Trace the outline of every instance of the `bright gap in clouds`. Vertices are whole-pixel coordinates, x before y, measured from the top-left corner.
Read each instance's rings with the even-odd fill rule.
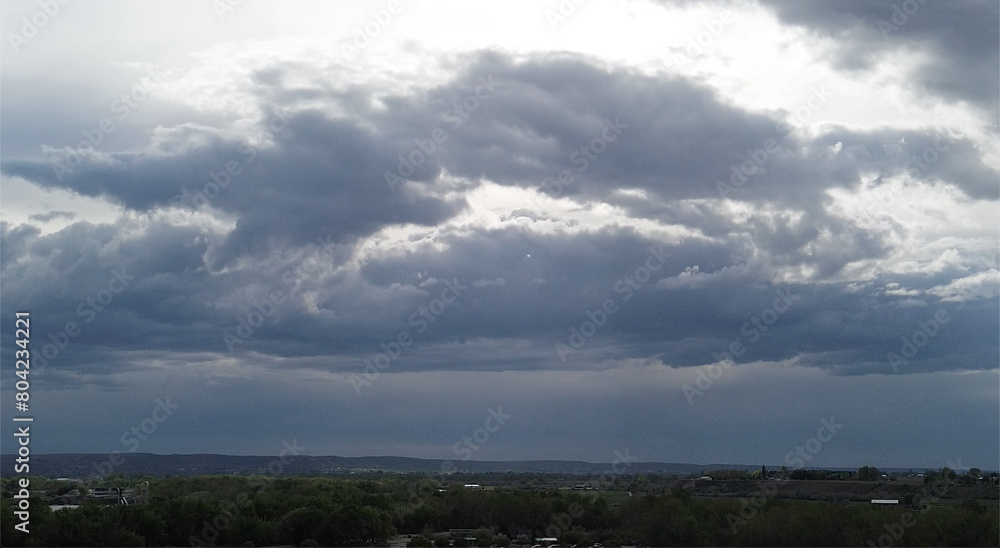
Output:
[[[949,252],[961,251],[951,259],[967,267],[994,266],[995,248],[994,237],[1000,230],[1000,222],[996,214],[996,204],[985,200],[970,200],[951,185],[943,184],[930,185],[918,183],[908,176],[885,178],[880,185],[871,177],[853,190],[833,189],[826,191],[833,201],[830,207],[831,211],[864,230],[888,236],[895,251],[893,256],[853,264],[846,274],[849,278],[867,272],[866,278],[876,273],[871,268],[877,264],[880,275],[903,274],[925,270]]]
[[[98,224],[111,224],[123,214],[122,208],[99,198],[86,197],[73,192],[60,189],[46,190],[19,177],[10,177],[4,176],[2,180],[3,220],[14,225],[29,224],[36,227],[45,235],[57,232],[77,222],[83,221]]]

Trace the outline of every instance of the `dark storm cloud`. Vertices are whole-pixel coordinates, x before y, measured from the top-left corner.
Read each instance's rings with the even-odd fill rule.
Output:
[[[501,83],[498,92],[443,145],[433,160],[453,174],[535,189],[552,196],[571,196],[579,201],[621,202],[618,189],[643,189],[662,201],[724,197],[741,201],[772,202],[816,215],[817,228],[833,228],[840,233],[842,221],[827,218],[823,208],[828,188],[855,188],[866,171],[885,177],[904,175],[927,182],[940,181],[956,186],[972,199],[997,199],[997,171],[985,164],[974,143],[939,128],[900,131],[892,128],[857,130],[834,127],[815,137],[794,136],[783,118],[747,112],[723,103],[711,89],[678,78],[642,75],[622,69],[606,70],[582,58],[562,55],[531,59],[520,63],[492,53],[471,56],[468,69],[451,84],[428,94],[443,106],[466,93],[465,82],[474,82],[477,75],[488,74]],[[413,103],[399,102],[382,114],[409,120]],[[831,96],[820,85],[806,103],[814,110]],[[829,150],[840,142],[838,153]]]
[[[28,242],[40,234],[40,230],[32,225],[24,224],[13,227],[5,220],[0,223],[0,236],[3,244],[0,248],[0,262],[5,266],[10,264],[12,259],[16,259],[25,254]]]
[[[305,191],[341,202],[382,204],[383,213],[353,208],[326,211],[335,218],[346,218],[351,229],[364,233],[373,224],[410,221],[398,207],[399,201],[416,199],[404,192],[387,194],[384,173],[397,171],[400,156],[405,157],[438,128],[451,138],[408,178],[429,184],[445,166],[454,174],[476,179],[485,176],[504,183],[540,188],[545,180],[587,164],[577,182],[565,187],[565,193],[603,195],[608,187],[654,188],[679,198],[715,193],[714,181],[727,174],[727,166],[744,160],[745,150],[757,148],[775,133],[774,120],[723,105],[710,89],[677,78],[644,76],[625,70],[608,71],[576,56],[545,57],[518,64],[494,53],[467,56],[466,67],[451,83],[411,96],[390,95],[379,100],[385,107],[377,110],[365,99],[373,90],[330,93],[375,130],[362,129],[356,123],[308,111],[293,113],[274,135],[276,146],[258,151],[219,130],[189,123],[156,133],[154,146],[145,153],[92,153],[85,150],[55,150],[49,162],[7,160],[3,172],[22,176],[48,187],[68,188],[86,195],[105,195],[139,211],[165,204],[190,185],[198,190],[233,161],[264,188],[222,192],[210,202],[221,209],[259,215],[274,208],[255,207],[262,200],[289,200]],[[258,92],[268,100],[295,101],[303,95],[280,87],[282,80],[257,82],[276,87]],[[471,112],[460,107],[485,80],[496,81],[496,89]],[[278,230],[274,219],[246,219],[248,225],[262,224]],[[603,138],[604,153],[579,151]],[[428,213],[414,222],[432,222],[442,214]],[[433,210],[433,203],[422,203],[408,212]],[[67,167],[56,174],[53,161]],[[84,163],[72,168],[68,161]]]
[[[989,0],[966,0],[950,2],[938,2],[923,0],[877,0],[862,2],[850,0],[835,0],[824,2],[801,2],[794,0],[761,0],[761,4],[772,9],[783,22],[804,27],[818,34],[833,38],[836,43],[836,64],[849,68],[871,69],[884,52],[914,48],[926,56],[926,61],[916,68],[912,77],[923,88],[952,102],[967,101],[989,111],[995,120],[1000,89],[1000,34],[996,23],[1000,15],[1000,6]]]
[[[504,84],[482,116],[473,118],[461,130],[462,142],[445,150],[442,154],[450,171],[470,177],[484,176],[502,183],[540,189],[553,196],[568,195],[603,197],[613,188],[643,188],[669,194],[674,200],[716,193],[712,186],[728,165],[742,161],[746,149],[755,148],[774,135],[774,120],[724,105],[711,89],[679,78],[647,76],[623,69],[609,70],[574,56],[551,56],[520,62],[486,53],[468,69],[468,75],[488,73]],[[574,175],[574,181],[560,185],[552,183],[564,169]]]
[[[211,318],[211,308],[203,298],[207,289],[195,285],[205,278],[196,273],[204,270],[198,250],[184,245],[186,238],[194,237],[195,231],[167,225],[151,225],[140,238],[121,236],[132,227],[126,220],[114,225],[97,225],[81,222],[46,236],[17,229],[4,231],[2,243],[7,250],[20,249],[23,253],[4,261],[3,282],[5,286],[4,311],[29,310],[34,313],[34,328],[40,344],[35,369],[43,369],[50,361],[55,368],[71,368],[78,359],[81,371],[110,373],[119,370],[126,360],[116,359],[116,351],[132,348],[155,347],[182,348],[184,339],[197,339],[198,329],[180,327]]]
[[[103,152],[92,145],[75,148],[69,147],[50,151],[46,160],[7,160],[2,167],[6,174],[23,177],[45,188],[65,188],[86,196],[105,197],[133,209],[141,211],[168,204],[187,186],[199,187],[212,181],[209,172],[224,172],[227,160],[243,158],[239,151],[242,143],[218,130],[196,124],[185,124],[168,129],[159,129],[151,136],[156,140],[145,152]]]
[[[448,168],[472,176],[483,174],[499,181],[543,188],[544,180],[556,178],[566,168],[578,179],[548,193],[583,194],[607,200],[609,188],[643,188],[670,199],[720,196],[718,181],[734,186],[732,167],[746,167],[752,174],[746,187],[760,186],[753,192],[725,192],[734,199],[791,201],[800,208],[810,204],[821,190],[834,186],[850,187],[858,182],[860,170],[875,170],[887,175],[906,173],[919,178],[937,178],[960,187],[969,197],[997,199],[996,171],[984,165],[973,144],[962,138],[951,138],[941,129],[899,131],[888,127],[862,132],[837,127],[809,141],[792,136],[783,120],[743,111],[722,102],[711,90],[677,78],[644,76],[620,70],[608,72],[578,59],[547,59],[516,64],[485,55],[469,74],[489,72],[516,93],[498,95],[489,115],[470,122],[467,131],[474,138],[463,140],[464,148],[447,150],[458,158]],[[604,135],[604,121],[609,119],[628,124],[616,141],[608,143],[606,152],[588,155],[578,150]],[[527,147],[534,146],[539,168],[533,172],[511,165],[509,158],[532,157]],[[476,142],[489,142],[492,150],[507,150],[507,154],[494,160],[474,149]],[[822,105],[830,96],[820,85],[807,103]],[[504,136],[513,141],[524,135],[543,141],[506,146]],[[826,149],[841,141],[843,152],[835,155]],[[925,153],[932,161],[920,160]]]
[[[815,225],[788,245],[803,245],[824,227],[842,233],[842,221],[827,218],[823,210],[826,188],[855,188],[862,172],[874,172],[884,177],[901,174],[955,185],[972,198],[997,199],[996,171],[986,166],[971,142],[935,129],[901,131],[885,128],[861,132],[836,127],[813,139],[793,136],[779,119],[725,105],[710,89],[679,78],[646,76],[620,69],[609,71],[576,56],[548,56],[519,63],[490,52],[467,56],[466,69],[448,84],[411,96],[388,95],[380,110],[354,97],[361,91],[330,93],[351,107],[357,120],[338,119],[313,110],[271,115],[264,131],[273,138],[273,145],[254,147],[222,131],[192,124],[156,131],[152,148],[142,153],[55,152],[49,161],[7,160],[4,173],[23,176],[44,186],[67,188],[86,195],[110,197],[138,211],[163,206],[180,197],[181,203],[206,203],[238,217],[236,229],[214,256],[218,266],[246,253],[261,255],[270,243],[304,244],[323,234],[344,242],[373,233],[385,225],[405,223],[436,225],[464,207],[464,199],[439,197],[455,186],[440,181],[441,169],[474,181],[484,176],[501,184],[527,187],[580,200],[619,201],[618,189],[643,189],[662,201],[724,197],[744,201],[766,201],[813,213]],[[291,102],[299,95],[281,87],[281,80],[269,79],[260,95]],[[485,81],[495,82],[473,112],[454,113],[464,98],[475,98]],[[52,161],[68,162],[75,153],[83,165],[54,173]],[[404,174],[417,185],[386,185],[386,174]],[[408,155],[425,160],[411,170],[400,167]],[[430,140],[436,129],[447,139],[435,145]],[[841,151],[828,150],[839,142]]]
[[[324,234],[340,241],[369,234],[385,225],[399,223],[435,224],[453,215],[465,202],[443,200],[406,191],[389,193],[381,182],[382,172],[372,136],[350,122],[329,119],[316,112],[304,112],[268,122],[275,144],[264,150],[210,128],[188,125],[160,132],[151,150],[144,153],[95,153],[85,149],[58,153],[47,162],[35,160],[14,160],[4,163],[5,173],[22,176],[47,187],[61,187],[89,196],[103,196],[140,211],[171,205],[198,206],[206,204],[238,216],[237,226],[214,256],[222,264],[241,254],[263,254],[271,243],[305,244]]]
[[[989,369],[996,344],[988,335],[995,323],[996,298],[962,308],[928,299],[928,306],[913,306],[911,298],[848,292],[842,284],[820,287],[769,284],[760,265],[732,264],[728,246],[717,244],[664,245],[622,228],[583,234],[542,236],[529,230],[512,228],[444,237],[445,252],[418,245],[402,256],[371,257],[361,268],[361,279],[314,280],[309,271],[293,285],[281,281],[303,258],[279,260],[255,271],[211,275],[203,263],[202,246],[189,245],[195,231],[164,225],[152,225],[141,238],[119,238],[124,227],[78,224],[45,238],[22,230],[5,233],[4,249],[28,249],[16,263],[5,263],[6,310],[31,305],[43,343],[70,342],[54,359],[46,383],[69,386],[81,382],[114,385],[102,376],[144,368],[143,354],[158,353],[228,353],[222,333],[232,332],[253,307],[248,294],[259,298],[278,288],[288,297],[250,338],[236,346],[236,356],[276,368],[315,368],[357,374],[405,329],[416,343],[392,364],[390,373],[435,370],[524,370],[616,367],[621,360],[655,357],[669,366],[693,366],[717,362],[736,340],[747,348],[735,361],[800,359],[800,363],[847,374],[891,373],[888,352],[902,353],[902,337],[911,338],[938,308],[946,307],[953,320],[897,372],[904,374],[928,370]],[[572,345],[572,334],[611,298],[616,310],[586,343],[561,357],[556,344]],[[415,315],[444,288],[440,280],[454,280],[464,288],[460,297],[429,323]],[[658,252],[665,262],[646,283],[626,282]],[[304,290],[319,291],[318,313],[308,313],[301,298]],[[131,279],[121,293],[106,293],[116,271]],[[74,321],[83,333],[66,339],[61,333]],[[774,307],[787,310],[767,317]],[[101,292],[111,299],[102,305]],[[873,301],[883,312],[872,312]]]
[[[587,59],[565,55],[536,57],[519,63],[490,52],[467,56],[453,81],[411,95],[387,94],[376,109],[363,90],[286,89],[280,71],[255,81],[262,100],[289,102],[263,105],[265,144],[254,145],[223,130],[192,124],[154,131],[147,151],[91,154],[60,179],[45,160],[6,160],[3,171],[41,184],[112,199],[134,210],[153,213],[169,206],[210,206],[234,219],[235,228],[223,237],[183,223],[120,221],[114,225],[79,223],[46,237],[29,227],[3,228],[5,311],[30,305],[39,311],[39,332],[59,338],[67,323],[92,319],[53,362],[89,375],[137,368],[136,352],[198,352],[253,357],[275,368],[294,358],[294,366],[357,373],[405,329],[417,340],[391,371],[584,369],[612,367],[621,360],[657,358],[670,367],[714,363],[736,341],[747,347],[734,361],[791,360],[845,374],[890,373],[887,358],[942,304],[938,296],[899,297],[880,290],[892,282],[923,291],[968,274],[957,270],[876,283],[864,293],[825,280],[854,261],[884,258],[892,251],[884,233],[860,230],[825,211],[827,188],[857,188],[862,173],[908,175],[924,185],[943,180],[975,199],[996,200],[995,171],[985,165],[971,143],[933,128],[917,131],[829,129],[815,138],[795,136],[777,118],[728,106],[707,88],[682,79],[606,69]],[[587,208],[597,201],[618,204],[633,215],[690,230],[696,236],[667,245],[626,225],[573,231],[574,220],[553,233],[531,227],[448,229],[426,239],[415,236],[405,252],[368,253],[356,275],[344,271],[360,239],[392,224],[437,226],[464,209],[466,200],[455,195],[484,177],[503,185],[538,189],[570,169],[576,179],[559,191]],[[969,304],[898,372],[991,368],[996,298]],[[384,177],[439,127],[448,135],[405,184],[390,188]],[[618,309],[586,343],[566,354],[556,351],[610,298]],[[445,289],[445,280],[469,288],[430,322],[413,318]],[[352,107],[350,119],[298,107],[296,101],[328,95]],[[449,116],[489,78],[497,85],[459,125]],[[812,268],[820,285],[778,283],[775,272],[789,267]],[[274,311],[234,346],[223,339],[258,309]],[[116,271],[135,278],[101,310],[90,304],[114,280]],[[704,204],[723,197],[755,208],[744,221]],[[649,279],[629,289],[626,280],[645,265],[663,262]],[[534,204],[524,204],[507,216],[549,222]],[[796,296],[772,323],[767,319],[782,291]],[[724,186],[747,161],[752,173],[736,189]],[[473,181],[454,185],[443,177],[444,170]],[[580,171],[581,145],[596,155]],[[866,315],[873,300],[892,314]],[[639,199],[622,189],[642,189],[647,197]],[[282,302],[266,302],[278,290]],[[514,345],[500,359],[504,342]]]

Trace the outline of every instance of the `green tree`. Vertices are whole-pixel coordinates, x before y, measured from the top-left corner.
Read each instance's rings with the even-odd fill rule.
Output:
[[[940,472],[940,474],[947,482],[951,483],[955,481],[957,475],[953,470],[948,467],[943,467]]]
[[[978,468],[970,468],[967,474],[963,475],[963,483],[970,485],[975,485],[978,481],[978,479],[981,475],[981,470]]]
[[[279,542],[286,544],[299,545],[308,538],[317,538],[324,523],[326,516],[324,512],[316,508],[299,508],[290,512],[281,518],[278,529]]]
[[[147,546],[144,538],[124,524],[124,514],[130,510],[126,507],[92,504],[85,504],[79,508],[61,510],[56,518],[46,520],[44,527],[39,530],[37,536],[33,533],[32,544],[44,546]]]
[[[367,506],[346,506],[337,509],[326,518],[321,536],[315,537],[325,545],[343,546],[345,545],[354,546],[375,544],[383,542],[395,534],[395,530],[391,523],[391,517],[388,512]]]
[[[30,533],[27,535],[13,527],[21,521],[15,517],[14,511],[8,503],[8,499],[5,498],[0,504],[0,537],[4,542],[4,546],[16,547],[27,546]]]
[[[858,469],[857,476],[858,480],[863,481],[877,481],[880,477],[880,472],[878,468],[871,466],[863,466]]]
[[[435,544],[428,538],[422,535],[414,535],[407,543],[406,547],[431,547]]]
[[[574,526],[572,529],[563,533],[560,539],[560,543],[571,545],[569,546],[584,544],[587,540],[588,536],[586,531],[581,526]]]

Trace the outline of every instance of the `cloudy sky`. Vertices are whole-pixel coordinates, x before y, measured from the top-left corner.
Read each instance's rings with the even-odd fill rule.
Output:
[[[777,465],[1000,468],[998,89],[998,5],[994,2],[727,0],[682,3],[647,0],[477,3],[426,1],[317,2],[203,1],[80,3],[50,0],[0,3],[2,236],[0,258],[4,415],[14,412],[14,312],[30,311],[32,451],[276,454],[291,440],[313,455],[397,455],[456,460],[571,459],[610,463],[618,452],[643,461]],[[0,427],[10,453],[11,420]]]

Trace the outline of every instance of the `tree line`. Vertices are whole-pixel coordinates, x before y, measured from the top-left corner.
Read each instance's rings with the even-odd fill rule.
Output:
[[[780,499],[765,492],[749,497],[698,497],[675,487],[670,490],[643,476],[618,478],[619,484],[611,489],[580,490],[518,485],[514,481],[495,489],[469,489],[461,482],[442,483],[437,478],[387,475],[362,479],[319,477],[221,476],[151,479],[149,504],[126,506],[86,502],[78,508],[52,512],[40,498],[33,501],[32,532],[28,537],[13,530],[14,517],[6,481],[0,512],[2,546],[380,546],[396,534],[412,534],[411,545],[460,546],[473,544],[487,546],[533,545],[537,537],[556,537],[565,545],[734,546],[804,546],[931,545],[966,546],[996,545],[1000,539],[996,501],[940,500],[932,504],[903,504],[893,507]],[[469,535],[448,536],[451,529],[470,529]]]

